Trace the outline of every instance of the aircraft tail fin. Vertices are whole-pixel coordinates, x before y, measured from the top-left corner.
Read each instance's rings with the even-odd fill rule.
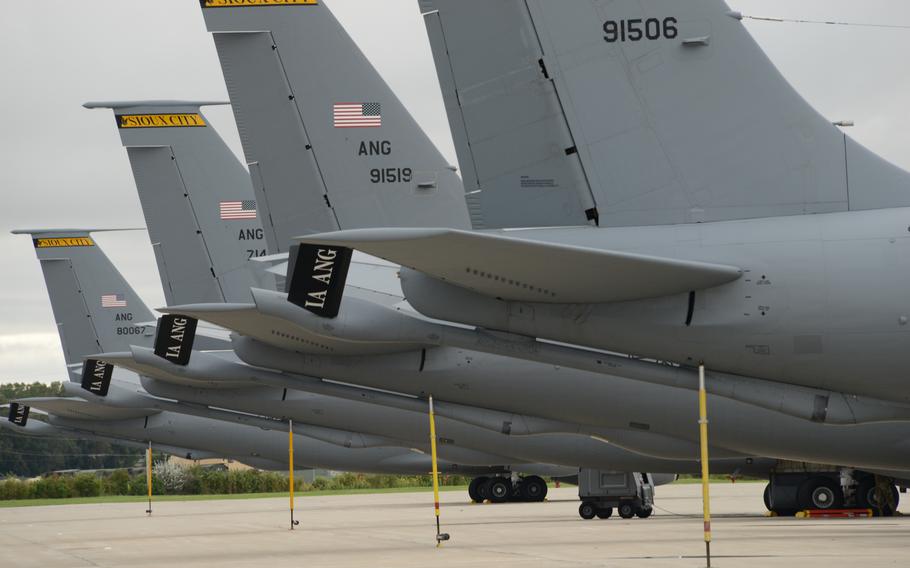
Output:
[[[156,318],[92,238],[90,230],[72,229],[49,230],[20,230],[13,233],[30,235],[42,269],[67,364],[71,368],[83,368],[83,357],[93,353],[127,350],[130,345],[150,346],[155,332],[154,326],[143,326]]]
[[[323,3],[309,2],[245,5],[205,0],[201,6],[208,30],[213,33],[259,205],[270,213],[263,217],[269,249],[286,253],[294,236],[344,228],[387,226],[438,226],[466,228],[469,224],[461,182],[457,175]]]
[[[558,219],[575,196],[585,217],[608,226],[669,224],[866,209],[910,205],[910,175],[858,145],[812,108],[781,75],[723,0],[634,0],[559,2],[516,0],[492,3],[481,0],[421,0],[468,191],[477,190],[487,227],[524,226]],[[506,200],[516,206],[504,216],[487,211],[486,204]],[[535,200],[538,193],[548,193],[555,214],[548,218]]]
[[[167,302],[172,305],[196,302],[248,301],[250,287],[267,287],[249,259],[267,254],[260,216],[248,173],[201,111],[200,106],[226,103],[181,101],[86,102],[85,108],[112,108],[119,134],[128,154],[156,258]]]
[[[555,86],[541,72],[535,47],[524,40],[532,26],[523,2],[467,2],[463,5],[421,0],[421,6],[457,154],[473,227],[489,229],[513,227],[586,225],[585,210],[595,208],[578,155],[569,151],[575,144],[561,113]]]

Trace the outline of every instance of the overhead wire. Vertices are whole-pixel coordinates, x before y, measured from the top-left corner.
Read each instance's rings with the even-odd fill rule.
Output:
[[[789,23],[802,24],[825,25],[890,29],[910,30],[910,25],[871,23],[819,20],[769,17],[747,15],[743,14],[742,19],[776,23]]]
[[[3,455],[33,456],[38,457],[141,457],[141,454],[126,454],[104,453],[69,453],[63,454],[54,452],[50,453],[46,452],[21,452],[5,450],[3,451]]]

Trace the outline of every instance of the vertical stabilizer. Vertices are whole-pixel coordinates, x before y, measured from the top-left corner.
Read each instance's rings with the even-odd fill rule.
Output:
[[[86,108],[112,108],[123,145],[127,150],[168,304],[175,305],[191,303],[249,301],[249,288],[263,285],[256,280],[250,259],[268,254],[260,217],[248,173],[201,111],[199,106],[213,103],[182,101],[86,102]]]
[[[140,325],[155,321],[155,317],[95,242],[87,230],[64,229],[60,230],[21,230],[13,233],[30,235],[42,268],[67,365],[81,372],[84,356],[96,353],[128,350],[130,345],[151,346],[155,332],[154,325]]]
[[[201,0],[202,11],[217,48],[259,205],[270,215],[262,217],[270,249],[286,252],[293,236],[337,229],[388,226],[433,226],[466,228],[469,224],[461,182],[453,170],[326,7],[316,2],[274,4],[269,2],[234,3],[217,0]]]
[[[617,226],[685,223],[893,207],[910,205],[910,175],[856,144],[817,112],[785,80],[723,0],[581,0],[570,2],[539,0],[420,0],[443,85],[449,84],[447,108],[467,181],[473,168],[475,182],[485,201],[508,199],[520,204],[525,176],[550,180],[560,188],[577,164],[582,175],[569,178],[568,185],[585,179],[589,193],[579,192],[582,205],[589,194],[601,225]],[[540,209],[529,199],[527,207],[515,210],[533,223]],[[552,125],[536,131],[537,124]]]
[[[542,64],[542,56],[527,9],[522,1],[445,3],[432,0],[421,0],[421,5],[459,163],[474,228],[493,228],[583,225],[594,219],[594,202],[553,82],[547,76]]]

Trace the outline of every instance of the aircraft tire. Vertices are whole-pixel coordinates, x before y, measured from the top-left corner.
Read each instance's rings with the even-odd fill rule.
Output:
[[[492,503],[504,503],[510,500],[513,494],[511,482],[507,477],[492,477],[484,484],[485,490],[484,494]]]
[[[488,481],[487,477],[482,476],[480,477],[475,477],[470,483],[468,487],[468,493],[471,500],[476,503],[482,503],[484,499],[480,489]]]
[[[521,500],[529,502],[542,502],[546,497],[548,490],[546,483],[540,476],[529,476],[521,480],[518,486],[518,492]]]
[[[860,483],[857,489],[857,506],[861,508],[867,508],[872,509],[875,516],[893,516],[899,504],[900,494],[896,487],[892,485],[890,487],[894,508],[888,506],[882,507],[877,503],[875,492],[875,480],[872,476]]]
[[[817,510],[838,509],[843,507],[844,503],[844,497],[843,492],[839,485],[832,479],[822,476],[816,476],[803,481],[799,488],[798,499],[800,509],[810,509]]]

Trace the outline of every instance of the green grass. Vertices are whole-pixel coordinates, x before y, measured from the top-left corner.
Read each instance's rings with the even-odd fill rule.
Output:
[[[0,508],[18,507],[107,503],[140,503],[148,501],[146,496],[100,496],[93,497],[50,499],[29,499],[0,501]],[[288,492],[280,493],[219,494],[215,495],[175,495],[153,496],[153,502],[176,501],[234,500],[241,499],[288,498]],[[432,487],[403,487],[399,488],[359,489],[309,491],[295,493],[295,497],[303,498],[316,496],[391,493],[432,492]],[[467,491],[467,486],[442,486],[439,491]]]

